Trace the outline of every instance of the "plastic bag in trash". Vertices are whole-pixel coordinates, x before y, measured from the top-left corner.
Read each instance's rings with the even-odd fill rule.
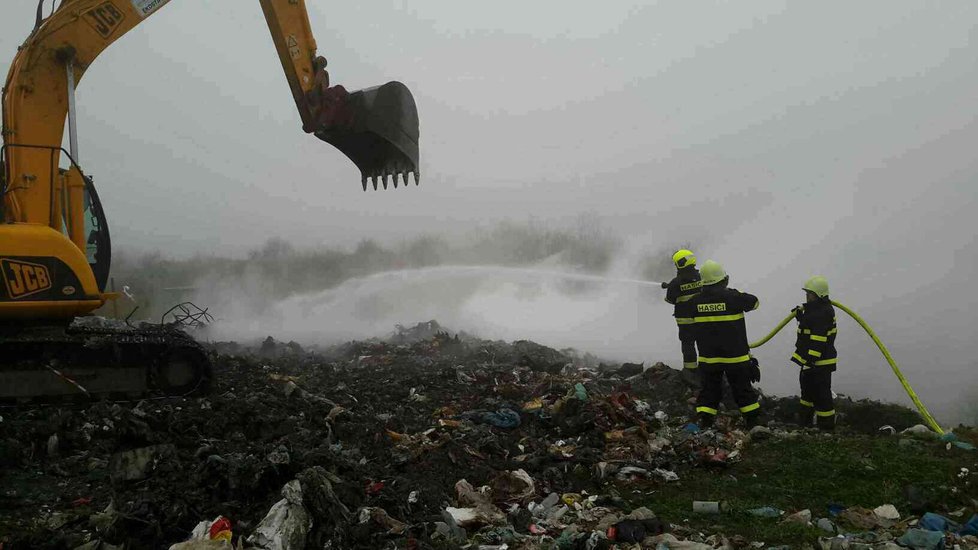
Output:
[[[169,546],[169,550],[215,550],[232,548],[231,544],[232,534],[230,520],[222,516],[219,516],[212,521],[200,521],[192,531],[190,540]]]
[[[978,514],[972,516],[968,522],[962,525],[944,516],[937,514],[928,512],[921,517],[918,524],[920,528],[932,531],[943,532],[950,532],[964,536],[971,535],[978,535]]]
[[[282,490],[283,499],[274,504],[258,525],[253,534],[248,538],[248,542],[264,550],[299,550],[305,547],[306,537],[312,525],[312,519],[303,505],[303,500],[301,484],[298,480],[292,480],[285,485]]]

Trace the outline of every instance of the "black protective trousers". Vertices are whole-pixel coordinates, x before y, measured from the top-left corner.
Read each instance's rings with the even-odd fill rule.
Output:
[[[701,373],[703,386],[698,398],[697,412],[701,414],[716,415],[723,396],[723,379],[726,378],[731,388],[734,400],[745,417],[759,414],[759,405],[757,395],[750,381],[749,362],[734,364],[704,364],[699,367]]]
[[[681,345],[684,368],[696,368],[697,360],[697,354],[695,336],[695,325],[691,324],[678,324],[679,338]]]
[[[801,406],[813,408],[819,419],[832,417],[835,413],[831,383],[832,372],[829,368],[811,367],[800,371]]]

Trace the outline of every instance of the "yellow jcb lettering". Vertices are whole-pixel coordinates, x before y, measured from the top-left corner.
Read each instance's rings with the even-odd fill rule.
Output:
[[[23,279],[27,291],[30,292],[37,290],[39,288],[35,273],[36,273],[34,268],[30,266],[22,266]]]
[[[22,272],[22,266],[14,263],[9,263],[9,267],[12,277],[8,276],[7,279],[8,281],[10,294],[14,297],[21,295],[25,292],[25,287]]]
[[[50,287],[50,282],[46,267],[40,266],[35,268],[35,275],[37,279],[38,284],[40,289],[45,289]]]

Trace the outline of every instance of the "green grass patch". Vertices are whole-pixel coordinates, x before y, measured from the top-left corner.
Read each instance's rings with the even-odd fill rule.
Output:
[[[809,526],[781,523],[780,519],[754,517],[748,513],[749,509],[770,506],[789,512],[810,509],[814,518],[827,517],[829,505],[874,507],[893,503],[904,516],[911,514],[904,490],[909,485],[915,486],[928,495],[935,508],[930,511],[941,512],[971,504],[969,489],[951,491],[956,483],[963,487],[963,482],[956,477],[962,467],[972,467],[976,460],[974,453],[953,449],[948,452],[940,442],[917,442],[910,446],[900,446],[898,438],[859,436],[839,436],[805,435],[794,439],[775,439],[754,443],[746,450],[743,461],[721,470],[696,468],[681,474],[681,481],[657,486],[651,491],[623,491],[623,496],[635,506],[647,506],[669,522],[730,536],[737,535],[771,544],[792,544],[813,543],[822,532]],[[718,515],[699,515],[691,513],[693,500],[726,501],[729,511]]]

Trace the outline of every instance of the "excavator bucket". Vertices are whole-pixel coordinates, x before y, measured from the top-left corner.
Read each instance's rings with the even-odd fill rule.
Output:
[[[420,182],[419,159],[419,125],[417,109],[413,96],[407,87],[400,82],[392,81],[383,85],[352,92],[345,98],[343,109],[351,117],[348,124],[328,126],[315,132],[316,136],[337,148],[353,161],[360,170],[364,192],[370,179],[375,190],[380,183],[386,189],[390,183],[396,188],[399,182],[407,187],[409,174],[413,172],[416,185]]]

